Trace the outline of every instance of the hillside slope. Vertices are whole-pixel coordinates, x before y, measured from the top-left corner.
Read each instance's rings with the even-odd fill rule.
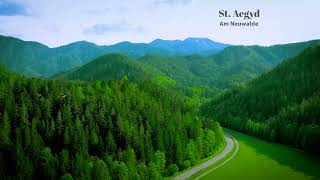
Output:
[[[75,80],[83,80],[87,81],[92,80],[119,80],[125,77],[132,81],[136,82],[140,82],[143,80],[147,80],[161,74],[157,70],[147,66],[143,65],[138,62],[129,59],[127,56],[119,54],[106,54],[108,55],[101,56],[94,60],[78,68],[76,68],[67,72],[63,73],[54,76],[52,77],[56,79]]]
[[[242,83],[252,79],[271,69],[288,57],[292,57],[303,51],[306,47],[314,45],[320,44],[319,40],[305,42],[271,46],[270,47],[254,46],[234,46],[228,47],[214,55],[209,57],[205,57],[197,55],[163,57],[155,55],[147,55],[137,60],[160,70],[164,74],[172,79],[185,85],[208,86],[222,88],[228,88],[235,84]]]
[[[104,54],[111,53],[122,53],[134,58],[140,57],[150,53],[158,54],[163,56],[174,55],[182,55],[205,52],[205,54],[213,54],[228,46],[207,39],[205,43],[195,43],[199,40],[193,37],[186,41],[181,41],[179,47],[171,47],[170,44],[162,44],[161,47],[152,43],[141,43],[121,42],[113,45],[105,46],[99,46],[90,42],[82,41],[76,42],[55,48],[50,48],[42,44],[36,42],[24,41],[16,38],[3,36],[0,35],[0,63],[11,70],[29,76],[50,76],[59,72],[69,70],[75,67],[80,66]],[[198,45],[194,47],[189,45],[196,44]],[[171,42],[169,41],[162,40],[166,42]]]
[[[286,60],[271,71],[254,80],[244,87],[240,86],[236,87],[229,91],[219,98],[202,107],[203,114],[217,119],[225,126],[250,133],[264,138],[279,142],[291,144],[299,148],[310,151],[315,151],[319,153],[320,123],[320,51],[320,46],[315,46],[306,49],[296,57]]]
[[[223,129],[216,122],[212,123],[197,116],[183,104],[180,98],[148,81],[138,84],[132,83],[127,80],[122,80],[83,82],[48,80],[33,78],[26,78],[8,71],[0,65],[0,175],[1,179],[91,179],[162,179],[162,176],[168,176],[197,163],[202,159],[215,153],[224,143]]]

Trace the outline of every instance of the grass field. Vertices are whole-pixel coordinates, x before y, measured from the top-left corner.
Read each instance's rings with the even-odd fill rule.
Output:
[[[320,179],[320,159],[311,156],[292,148],[277,144],[271,143],[249,136],[230,130],[224,130],[236,138],[240,146],[239,152],[233,159],[223,166],[215,170],[202,178],[200,179],[215,179],[219,180],[228,179],[238,179],[253,180],[257,179],[262,180],[275,180],[279,179],[284,180],[294,180],[311,179],[313,180]]]

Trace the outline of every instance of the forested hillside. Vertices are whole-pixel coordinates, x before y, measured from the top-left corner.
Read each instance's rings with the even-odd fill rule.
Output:
[[[158,69],[162,69],[142,62],[133,60],[126,56],[121,54],[107,54],[96,59],[78,68],[75,68],[69,71],[60,73],[55,75],[51,77],[52,79],[67,80],[82,80],[86,81],[103,80],[116,80],[127,79],[130,81],[138,83],[147,80],[149,80],[167,90],[174,93],[179,94],[180,97],[184,99],[185,103],[190,107],[198,107],[204,102],[208,101],[209,99],[219,95],[222,90],[214,87],[200,86],[193,85],[192,83],[184,84],[187,83],[185,80],[190,80],[190,78],[186,77],[185,78],[181,77],[182,82],[173,80],[168,76],[164,74],[168,74]],[[155,55],[147,55],[153,57],[152,61],[162,60],[159,56]],[[177,72],[179,75],[177,68],[176,71],[173,70],[172,73]]]
[[[148,79],[163,87],[176,91],[184,97],[186,103],[191,106],[197,107],[213,98],[217,97],[220,93],[236,84],[244,83],[271,69],[279,63],[285,58],[293,56],[302,51],[306,46],[320,43],[316,40],[307,42],[272,46],[268,47],[254,46],[233,46],[225,49],[215,55],[210,57],[206,57],[199,55],[177,56],[162,56],[155,54],[149,54],[135,60],[120,54],[115,54],[102,56],[83,66],[65,72],[59,73],[51,78],[66,80],[118,80],[126,77],[131,81],[138,82]],[[172,46],[177,46],[181,45],[181,41],[175,42],[158,40],[151,43],[159,46],[163,43]]]
[[[224,44],[212,41],[208,39],[203,40],[196,38],[190,38],[184,41],[177,41],[179,46],[172,46],[172,41],[161,40],[162,44],[154,43],[140,43],[122,42],[108,46],[107,45],[99,46],[93,43],[82,41],[77,42],[55,48],[50,48],[42,44],[35,42],[23,41],[19,39],[0,35],[0,63],[9,69],[28,76],[50,76],[59,72],[69,70],[75,67],[80,66],[102,55],[109,53],[121,53],[133,58],[137,58],[145,55],[149,53],[154,53],[162,56],[177,55],[185,55],[194,53],[203,54],[214,54],[228,46]]]
[[[139,84],[132,83],[125,79],[121,80],[81,82],[65,82],[57,80],[45,80],[33,78],[26,78],[8,71],[0,66],[0,175],[1,179],[114,179],[159,179],[163,176],[168,176],[197,163],[200,159],[210,156],[224,144],[223,132],[218,123],[206,120],[200,117],[196,117],[193,112],[184,105],[179,97],[160,88],[150,81],[144,81]]]
[[[80,68],[76,68],[64,73],[60,73],[53,77],[63,79],[99,80],[120,79],[124,76],[129,76],[131,80],[149,79],[160,76],[170,80],[184,87],[200,87],[204,88],[211,87],[221,89],[228,88],[235,84],[246,82],[271,69],[286,58],[294,56],[302,51],[307,46],[320,43],[320,41],[310,41],[308,42],[298,43],[283,45],[279,45],[267,47],[255,46],[235,46],[229,47],[210,57],[204,57],[199,55],[179,56],[172,56],[166,57],[154,54],[149,54],[135,60],[120,54],[109,56],[103,56],[98,58],[91,63],[89,63]]]
[[[147,55],[137,60],[139,61],[159,69],[164,74],[174,80],[188,86],[207,86],[220,88],[228,88],[235,84],[246,82],[254,78],[271,69],[288,57],[292,57],[302,52],[308,46],[320,44],[319,40],[305,42],[271,46],[270,47],[254,46],[234,46],[228,47],[213,56],[205,57],[199,55],[163,57],[155,55]]]
[[[73,67],[78,66],[87,62],[94,58],[103,54],[103,51],[100,50],[97,45],[91,43],[85,42],[81,42],[73,43],[67,46],[63,46],[59,48],[50,48],[46,46],[36,42],[30,42],[10,37],[0,36],[0,63],[9,69],[16,72],[29,76],[46,76],[60,71],[69,69]]]
[[[217,119],[225,126],[267,139],[278,142],[290,144],[304,150],[320,153],[320,146],[319,142],[320,132],[320,64],[320,45],[308,48],[296,57],[286,60],[271,71],[254,80],[245,86],[236,86],[220,97],[202,107],[202,111],[204,115]]]
[[[318,40],[289,44],[277,45],[268,47],[256,46],[234,46],[228,47],[228,45],[216,42],[203,38],[188,38],[182,41],[178,40],[172,41],[158,39],[148,44],[124,42],[108,46],[101,46],[85,41],[81,41],[55,48],[50,48],[39,43],[24,41],[10,37],[0,36],[0,63],[9,69],[28,76],[51,76],[64,71],[68,71],[87,63],[107,53],[119,53],[128,56],[133,62],[136,58],[145,65],[153,66],[153,69],[158,69],[162,74],[179,83],[190,86],[207,86],[221,88],[227,88],[237,83],[245,82],[272,68],[284,59],[298,54],[305,48],[311,45],[319,44]],[[198,55],[189,55],[191,54],[200,54]]]
[[[73,80],[83,80],[87,81],[94,80],[119,80],[125,77],[127,77],[130,81],[139,82],[153,78],[156,76],[160,76],[162,74],[158,70],[128,58],[127,56],[120,54],[107,54],[96,59],[78,68],[76,68],[67,72],[58,74],[52,77],[56,79]]]

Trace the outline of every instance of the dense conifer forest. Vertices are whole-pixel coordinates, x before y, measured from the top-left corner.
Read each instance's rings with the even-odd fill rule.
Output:
[[[319,143],[320,131],[320,46],[314,46],[308,48],[296,57],[288,59],[269,72],[252,81],[247,86],[235,86],[230,90],[221,96],[202,107],[202,113],[209,117],[217,119],[225,126],[248,133],[252,135],[274,141],[291,145],[304,150],[314,152],[319,155],[320,145]]]
[[[263,139],[288,145],[319,156],[320,118],[320,51],[319,40],[265,47],[261,46],[231,46],[206,39],[189,38],[183,41],[167,41],[158,39],[148,44],[123,42],[110,46],[100,46],[82,41],[55,48],[50,48],[39,43],[23,41],[15,38],[0,36],[0,179],[162,179],[199,163],[204,158],[211,156],[225,146],[225,136],[221,126],[244,132]]]
[[[65,82],[57,80],[47,80],[23,77],[0,67],[0,171],[1,179],[35,179],[39,178],[56,179],[159,179],[163,176],[168,176],[196,164],[201,159],[211,155],[224,145],[223,131],[217,122],[209,121],[195,115],[192,109],[185,106],[180,97],[168,92],[149,81],[145,81],[138,84],[129,82],[126,78],[119,80],[83,82]]]

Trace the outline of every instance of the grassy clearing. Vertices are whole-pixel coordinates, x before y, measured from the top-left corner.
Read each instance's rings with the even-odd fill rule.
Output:
[[[278,144],[271,143],[249,136],[230,130],[224,130],[235,137],[239,143],[240,147],[238,154],[231,160],[227,163],[200,179],[217,179],[221,180],[226,179],[244,179],[249,180],[253,179],[266,180],[288,179],[292,180],[311,179],[313,180],[320,179],[320,159],[309,155],[289,147]],[[198,175],[218,165],[217,163],[216,165],[196,175]]]

